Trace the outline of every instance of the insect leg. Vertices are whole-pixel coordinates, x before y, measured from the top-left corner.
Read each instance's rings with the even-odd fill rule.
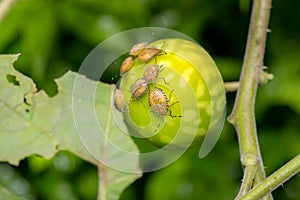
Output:
[[[172,111],[170,110],[169,110],[169,116],[173,118],[177,118],[178,116],[178,118],[183,116],[179,115],[172,115]]]

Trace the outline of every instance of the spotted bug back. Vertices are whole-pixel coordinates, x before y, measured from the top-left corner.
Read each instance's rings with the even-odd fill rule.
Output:
[[[133,63],[133,58],[130,56],[126,58],[123,62],[120,68],[120,74],[122,75],[129,71],[132,67]]]
[[[132,94],[132,95],[135,99],[139,99],[141,96],[145,94],[148,88],[148,83],[142,78],[138,79],[131,85],[130,91]]]
[[[130,50],[129,55],[134,56],[138,56],[143,49],[148,45],[148,42],[143,42],[139,43],[133,46]]]

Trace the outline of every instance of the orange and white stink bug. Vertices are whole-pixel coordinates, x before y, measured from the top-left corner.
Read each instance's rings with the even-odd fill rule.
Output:
[[[148,82],[153,83],[156,81],[158,76],[159,70],[160,67],[158,65],[154,64],[155,65],[151,65],[146,68],[143,74],[144,79]]]
[[[148,44],[148,42],[142,42],[140,43],[139,43],[133,46],[130,50],[129,55],[133,56],[137,56]]]
[[[170,94],[169,100],[166,95],[161,89],[157,88],[156,88],[152,90],[151,90],[149,94],[148,99],[149,105],[151,109],[151,111],[155,113],[161,117],[169,116],[173,118],[178,117],[183,117],[180,115],[172,115],[172,111],[169,108],[173,105],[177,103],[178,103],[178,101],[173,103],[170,106],[169,103],[173,90]],[[154,131],[155,132],[157,131],[160,126],[163,119],[162,119]]]
[[[149,107],[150,105],[151,111],[161,116],[166,116],[167,114],[171,117],[173,118],[176,117],[181,117],[183,116],[178,116],[172,115],[172,113],[170,109],[169,108],[173,105],[177,103],[178,103],[178,101],[173,103],[170,106],[169,103],[173,90],[170,94],[170,96],[168,99],[165,93],[160,89],[158,88],[154,88],[156,89],[151,90],[148,97]],[[168,112],[169,110],[169,114]]]
[[[116,106],[118,110],[122,112],[123,111],[124,103],[124,96],[121,90],[120,90],[116,88],[114,92],[114,100],[115,106]]]
[[[137,58],[139,58],[137,59],[143,62],[148,62],[157,55],[163,52],[162,50],[154,47],[149,47],[151,48],[146,48],[144,49],[139,53]]]
[[[139,78],[141,79],[137,79],[131,86],[130,91],[131,92],[133,97],[137,100],[143,95],[145,94],[148,88],[148,84],[143,78]]]
[[[131,69],[133,64],[133,58],[130,56],[126,58],[123,62],[120,68],[120,74],[122,75]]]
[[[160,66],[156,64],[152,64],[154,65],[149,65],[145,70],[143,74],[143,78],[149,83],[155,83],[158,78],[163,79],[164,83],[167,84],[168,84],[165,79],[164,77],[158,77],[159,72],[163,71],[162,70],[163,65],[160,65]]]
[[[162,54],[166,54],[167,53],[163,51],[162,48],[150,47],[146,48],[145,48],[140,51],[140,52],[137,56],[137,58],[139,61],[147,63],[148,62],[153,58],[154,58],[158,55]],[[165,42],[163,45],[164,46]]]
[[[169,101],[165,93],[160,89],[156,88],[156,89],[150,91],[148,99],[151,110],[152,111],[157,114],[161,116],[165,116],[167,115],[168,107],[169,109],[168,103]]]

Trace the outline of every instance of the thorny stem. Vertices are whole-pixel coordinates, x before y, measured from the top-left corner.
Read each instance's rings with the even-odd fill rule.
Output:
[[[247,42],[246,48],[240,80],[240,83],[235,102],[233,110],[228,119],[228,121],[234,125],[238,136],[240,149],[241,161],[245,169],[246,174],[245,174],[239,194],[237,195],[237,199],[240,199],[251,187],[253,176],[256,181],[261,181],[265,178],[265,174],[257,137],[254,108],[257,87],[260,81],[260,75],[263,64],[263,59],[265,50],[266,36],[268,31],[268,27],[271,4],[271,0],[254,0],[253,5]],[[265,199],[272,199],[271,194]]]
[[[258,199],[269,192],[275,189],[281,185],[287,180],[291,177],[296,174],[300,171],[300,154],[297,156],[267,178],[262,182],[261,182],[257,185],[248,193],[244,196],[243,196],[241,200],[245,200]]]
[[[250,190],[252,185],[252,181],[254,177],[256,169],[256,166],[254,165],[252,165],[245,168],[244,172],[244,176],[242,181],[243,185],[242,183],[239,193],[239,195],[235,198],[238,199],[239,199],[241,195],[242,196],[246,195],[249,190]]]

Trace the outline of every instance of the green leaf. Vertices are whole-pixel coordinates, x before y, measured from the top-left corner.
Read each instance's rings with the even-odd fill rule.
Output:
[[[32,154],[39,154],[49,159],[55,152],[58,141],[54,140],[48,132],[41,127],[36,126],[32,119],[33,108],[28,103],[24,103],[24,97],[28,94],[34,94],[36,90],[34,83],[28,78],[13,69],[12,63],[17,59],[18,55],[2,55],[0,58],[0,69],[1,73],[0,82],[0,104],[1,108],[0,115],[0,127],[1,125],[0,134],[1,139],[0,142],[0,161],[7,161],[12,164],[18,164],[18,161]],[[15,81],[11,81],[12,78]]]
[[[26,200],[25,198],[19,197],[15,195],[9,191],[5,188],[0,185],[0,200]]]
[[[31,79],[14,70],[12,63],[18,58],[18,55],[2,55],[0,58],[0,103],[1,107],[0,116],[0,161],[6,161],[15,165],[22,159],[33,154],[37,154],[49,159],[56,153],[61,150],[67,150],[88,161],[96,165],[99,171],[99,186],[101,199],[117,199],[126,186],[127,186],[140,176],[140,171],[138,167],[138,157],[128,156],[121,151],[108,145],[108,140],[120,148],[132,153],[138,156],[138,150],[130,137],[122,132],[117,124],[122,122],[115,121],[112,116],[112,112],[116,112],[112,102],[112,97],[114,86],[95,81],[90,80],[81,75],[71,72],[66,73],[65,75],[56,81],[58,86],[58,94],[51,98],[47,96],[45,92],[41,91],[37,92],[34,84]],[[79,92],[80,96],[73,93],[75,81],[87,87],[92,87],[96,85],[96,98],[92,100],[93,94],[89,94],[83,87]],[[88,115],[87,110],[94,105],[99,121],[93,121],[93,117]],[[74,106],[71,102],[80,102],[79,110],[74,110]],[[136,173],[121,172],[114,166],[122,166],[123,171],[128,171]],[[84,133],[79,132],[81,126],[86,128]],[[101,125],[103,132],[99,131],[99,124]],[[78,115],[82,118],[73,118]]]

